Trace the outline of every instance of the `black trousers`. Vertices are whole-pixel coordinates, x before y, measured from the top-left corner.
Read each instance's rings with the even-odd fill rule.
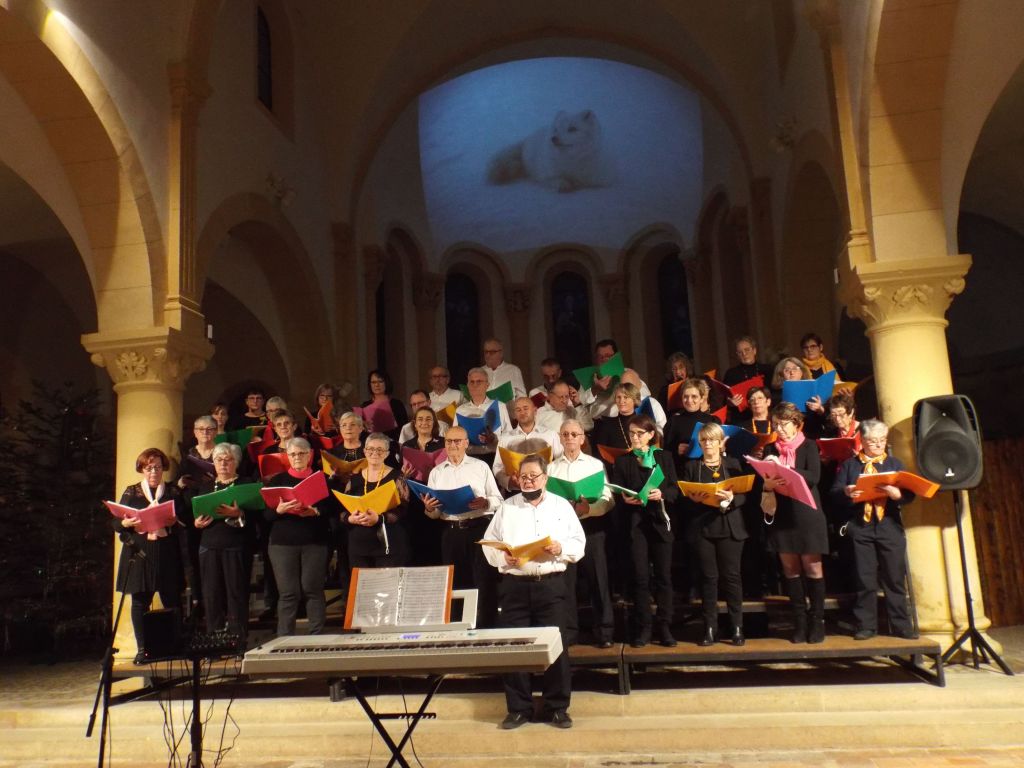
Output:
[[[719,538],[708,538],[698,533],[696,544],[702,574],[701,591],[703,615],[706,626],[717,627],[717,603],[719,586],[727,606],[733,628],[741,628],[743,623],[742,610],[743,593],[741,573],[741,562],[745,541],[727,537]]]
[[[673,617],[673,589],[671,577],[671,566],[673,544],[670,533],[666,542],[664,534],[648,521],[642,521],[632,529],[631,548],[634,585],[634,618],[635,630],[641,634],[649,634],[655,617],[660,625],[669,626]],[[657,616],[653,616],[651,610],[652,593],[657,605]]]
[[[565,632],[567,588],[563,574],[553,574],[538,580],[528,577],[503,576],[499,585],[500,626],[518,628],[545,626],[558,626],[562,635],[563,651],[555,661],[543,674],[543,711],[547,713],[568,709],[571,696],[571,669],[568,656]],[[531,678],[529,673],[511,673],[502,676],[508,712],[533,713]]]
[[[268,548],[270,559],[278,576],[279,596],[277,606],[278,617],[277,634],[281,636],[294,634],[300,598],[305,597],[309,634],[320,634],[325,624],[326,604],[324,588],[327,571],[328,549],[326,544],[294,545],[278,545],[270,544]]]
[[[478,589],[478,605],[477,628],[492,628],[496,626],[498,601],[497,593],[498,573],[485,559],[480,545],[475,542],[482,539],[491,518],[485,516],[466,521],[465,527],[445,521],[439,521],[442,526],[441,547],[442,564],[454,566],[454,589]]]
[[[566,634],[570,645],[577,642],[579,633],[578,595],[581,585],[588,595],[591,607],[591,633],[595,642],[612,641],[614,632],[614,615],[610,589],[606,548],[607,538],[604,518],[581,520],[586,534],[585,556],[580,562],[567,565],[566,575],[568,602]]]
[[[211,549],[200,547],[199,557],[203,583],[206,625],[208,632],[218,631],[226,626],[231,631],[245,637],[248,627],[248,591],[246,554],[243,548]]]
[[[887,516],[880,522],[874,520],[870,523],[851,521],[848,528],[853,544],[856,573],[857,599],[853,610],[859,629],[878,631],[877,608],[877,591],[881,582],[890,623],[893,631],[907,633],[913,629],[907,597],[906,580],[907,573],[906,554],[906,537],[902,524]]]

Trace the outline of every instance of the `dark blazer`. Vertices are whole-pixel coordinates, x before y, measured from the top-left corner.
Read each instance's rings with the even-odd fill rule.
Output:
[[[815,501],[818,511],[822,510],[818,487],[820,481],[821,469],[819,449],[816,442],[811,439],[806,439],[797,450],[793,469],[805,479]],[[780,494],[776,494],[779,506],[790,506],[810,509],[804,505]],[[777,445],[773,443],[765,447],[765,456],[778,455]],[[760,492],[760,483],[755,484],[755,490]]]
[[[749,536],[741,511],[746,499],[746,494],[734,494],[733,501],[724,513],[720,507],[713,507],[693,501],[683,495],[683,506],[688,515],[691,535],[694,540],[698,534],[710,539],[721,538],[730,538],[734,540],[746,540]],[[685,464],[679,480],[689,482],[710,482],[707,470],[701,470],[702,459],[692,459]],[[744,474],[740,462],[733,457],[723,457],[721,476],[718,481]]]
[[[846,486],[854,485],[859,475],[863,473],[865,464],[855,455],[841,464],[831,488],[830,494],[836,508],[846,511],[846,519],[863,525],[863,514],[864,503],[850,498],[845,492]],[[908,490],[901,489],[901,500],[886,499],[885,510],[886,518],[901,523],[901,506],[913,501],[916,495]],[[901,471],[905,469],[901,460],[889,454],[885,460],[876,466],[877,472],[890,472]]]
[[[650,502],[645,506],[623,504],[623,508],[631,512],[631,528],[636,528],[644,523],[648,524],[666,540],[671,540],[672,535],[666,508],[677,501],[680,496],[674,462],[665,450],[658,450],[655,454],[655,459],[665,476],[659,487],[663,495],[664,505],[656,502]],[[613,483],[637,492],[644,486],[653,470],[642,467],[634,454],[630,452],[617,458],[612,471]]]

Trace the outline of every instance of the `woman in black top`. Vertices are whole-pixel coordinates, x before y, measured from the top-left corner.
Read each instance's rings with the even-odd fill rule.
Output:
[[[384,464],[390,450],[390,439],[382,433],[374,433],[367,437],[364,449],[368,465],[349,479],[345,493],[354,496],[364,496],[393,481],[401,501],[397,507],[387,510],[383,508],[362,513],[351,513],[347,510],[341,511],[341,522],[348,532],[348,553],[350,566],[368,568],[405,566],[408,554],[408,544],[402,520],[405,514],[408,497],[408,489],[399,471]]]
[[[426,406],[417,409],[413,417],[414,437],[406,441],[403,446],[431,453],[444,447],[444,442],[440,435],[440,425],[436,414],[431,407]]]
[[[653,591],[657,606],[658,635],[662,645],[673,646],[677,644],[671,630],[673,599],[671,568],[673,535],[666,505],[674,502],[680,497],[672,458],[657,446],[658,433],[654,421],[646,415],[637,415],[629,420],[628,427],[632,450],[616,459],[613,470],[614,484],[635,491],[642,490],[657,465],[665,477],[650,493],[645,505],[637,496],[622,494],[623,502],[632,513],[630,523],[634,590],[634,647],[644,647],[651,639],[653,619],[650,608],[652,593],[650,582],[653,565]]]
[[[768,547],[779,554],[793,610],[795,629],[792,642],[820,643],[825,639],[824,608],[825,589],[822,565],[822,554],[829,552],[826,521],[817,488],[820,478],[820,458],[816,442],[805,437],[801,429],[804,422],[803,414],[792,404],[783,402],[772,408],[772,425],[778,439],[765,448],[765,457],[794,470],[804,478],[815,503],[815,508],[773,491],[784,483],[775,479],[764,480],[762,505],[769,528]],[[810,620],[808,624],[805,594],[810,597]]]
[[[399,399],[392,397],[393,385],[390,377],[384,370],[374,369],[368,375],[368,387],[371,398],[361,404],[363,408],[375,404],[387,403],[392,411],[396,426],[383,432],[393,441],[397,441],[402,427],[408,420],[405,404]],[[368,425],[368,428],[373,429],[373,425]]]
[[[324,588],[327,566],[331,520],[336,519],[337,511],[329,496],[311,506],[303,506],[299,501],[284,501],[274,509],[267,508],[264,515],[270,526],[268,550],[279,592],[277,607],[278,621],[277,632],[278,636],[295,634],[295,624],[300,596],[305,595],[309,634],[320,634],[324,627],[326,606]],[[302,438],[290,438],[285,449],[292,468],[269,479],[266,487],[294,487],[314,473],[311,462],[312,450],[308,441]]]
[[[405,522],[410,541],[417,542],[409,557],[410,565],[421,566],[439,565],[442,561],[441,550],[442,527],[425,515],[423,501],[414,494],[410,494]],[[430,406],[418,408],[413,416],[413,426],[416,435],[402,445],[430,453],[444,449],[444,441],[440,434],[440,425],[435,412]],[[415,468],[403,461],[402,475],[426,484],[428,474],[421,477],[416,475]]]
[[[199,562],[202,577],[207,631],[214,632],[226,628],[244,639],[248,628],[248,571],[246,555],[248,540],[245,524],[245,514],[236,504],[220,506],[217,511],[223,517],[217,518],[204,515],[195,518],[195,527],[201,530]],[[198,496],[252,481],[237,476],[242,453],[238,445],[227,443],[218,443],[212,453],[216,478],[200,486]]]
[[[113,520],[114,530],[119,534],[124,545],[120,553],[116,586],[117,590],[131,595],[131,618],[138,652],[133,661],[138,665],[145,662],[144,613],[149,610],[154,594],[158,593],[164,607],[180,614],[181,594],[184,587],[184,565],[188,558],[185,531],[185,513],[177,487],[164,483],[164,474],[171,464],[167,455],[157,448],[148,448],[140,454],[136,462],[136,471],[143,475],[143,481],[127,488],[120,499],[120,504],[140,510],[169,501],[173,501],[178,523],[151,533],[141,533],[134,530],[141,520],[132,516]],[[142,557],[135,557],[129,569],[129,558],[135,552],[141,553]]]
[[[688,493],[686,505],[690,516],[690,535],[695,541],[702,572],[702,603],[705,631],[700,646],[711,646],[718,640],[718,618],[717,603],[719,580],[728,609],[732,628],[731,638],[733,645],[743,646],[741,558],[745,541],[748,537],[742,510],[746,495],[722,489],[711,498],[705,492]],[[707,423],[697,434],[703,455],[686,463],[679,480],[697,483],[714,483],[743,474],[740,463],[737,459],[725,456],[723,452],[725,436],[721,426]],[[714,507],[707,504],[708,500],[715,502]]]
[[[681,394],[683,409],[669,418],[665,431],[664,444],[666,452],[672,457],[678,474],[682,469],[687,459],[686,455],[691,447],[690,443],[694,428],[699,423],[720,423],[717,417],[700,409],[709,394],[709,386],[703,379],[691,378],[684,383]]]

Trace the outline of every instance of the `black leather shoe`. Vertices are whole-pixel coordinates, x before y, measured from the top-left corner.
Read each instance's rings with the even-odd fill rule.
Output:
[[[859,629],[854,635],[854,639],[858,641],[862,641],[867,640],[873,638],[877,635],[876,631],[868,629]]]
[[[565,729],[572,728],[573,722],[568,713],[564,710],[558,710],[551,713],[550,717],[545,720],[556,728]]]
[[[734,646],[741,646],[745,645],[745,639],[743,631],[741,627],[735,627],[732,632],[731,641]]]
[[[631,646],[635,648],[639,648],[647,646],[650,641],[650,628],[640,631],[631,642]]]
[[[136,665],[143,665],[147,663],[145,656],[145,651],[140,650],[134,658],[133,663]]]
[[[916,640],[920,638],[919,633],[913,629],[907,630],[896,630],[892,633],[895,637],[903,639]]]
[[[717,628],[710,626],[706,626],[705,629],[704,635],[698,643],[699,646],[704,647],[709,647],[715,645],[718,641],[718,637]]]
[[[809,622],[807,641],[810,644],[816,644],[823,643],[826,636],[824,619],[813,619]]]
[[[598,649],[610,649],[614,644],[609,640],[603,640],[599,641],[595,644]]]
[[[530,714],[523,712],[509,712],[499,726],[501,729],[510,730],[518,728],[532,720]]]
[[[669,626],[665,625],[660,628],[659,632],[660,644],[664,647],[673,647],[677,646],[677,641],[673,635]]]

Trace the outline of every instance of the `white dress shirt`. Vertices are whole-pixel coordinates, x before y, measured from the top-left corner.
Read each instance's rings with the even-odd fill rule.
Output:
[[[579,422],[585,433],[591,431],[594,425],[587,408],[582,406],[578,408],[570,404],[565,410],[560,412],[553,409],[548,403],[537,409],[536,420],[537,424],[558,433],[563,422],[568,419],[573,419]]]
[[[599,472],[607,479],[603,461],[581,452],[575,460],[571,460],[564,454],[549,464],[547,472],[549,477],[572,482],[576,482]],[[589,513],[580,519],[592,518],[602,516],[615,506],[610,487],[605,485],[598,500],[589,503]]]
[[[558,433],[535,424],[533,430],[528,433],[519,426],[505,433],[499,438],[498,447],[520,453],[533,453],[536,449],[525,451],[521,447],[525,441],[534,441],[543,440],[551,449],[551,458],[554,459],[562,454],[563,448]],[[499,486],[510,491],[508,482],[509,478],[508,472],[502,460],[500,450],[495,453],[492,469]]]
[[[430,405],[433,410],[438,411],[446,407],[451,403],[461,404],[464,400],[462,392],[458,389],[449,388],[443,393],[439,394],[432,390],[428,393],[430,401]]]
[[[471,402],[464,402],[457,408],[454,424],[458,426],[460,417],[478,418],[483,417],[493,400],[486,397],[480,405],[476,405]],[[498,410],[500,418],[500,427],[493,433],[500,439],[501,435],[512,430],[507,407],[504,403],[498,402]],[[497,449],[491,445],[479,445],[471,442],[467,450],[471,454],[490,453]]]
[[[493,517],[484,535],[484,539],[503,542],[513,547],[537,541],[547,536],[561,545],[561,555],[552,556],[545,553],[544,557],[513,567],[506,564],[503,551],[490,547],[482,548],[486,559],[503,574],[533,576],[565,571],[567,563],[578,562],[584,555],[586,541],[584,532],[571,504],[555,494],[545,492],[539,504],[535,506],[526,501],[520,493],[503,502]]]
[[[488,376],[488,390],[492,390],[506,382],[511,382],[515,397],[521,397],[526,395],[526,389],[523,377],[520,368],[513,364],[504,361],[493,369],[488,366],[483,366]]]
[[[460,515],[450,516],[443,513],[432,515],[429,509],[425,509],[427,516],[450,521],[465,520],[491,514],[501,505],[503,498],[489,466],[481,460],[466,456],[458,465],[448,459],[432,469],[428,477],[427,485],[438,490],[453,490],[467,485],[473,490],[475,497],[487,498],[488,504],[487,509],[476,510]]]

